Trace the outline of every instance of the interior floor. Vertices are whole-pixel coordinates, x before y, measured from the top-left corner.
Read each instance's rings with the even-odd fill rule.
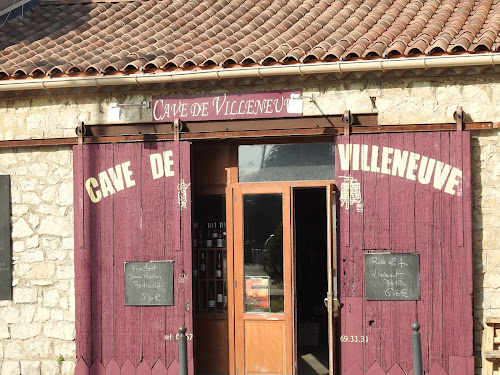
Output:
[[[327,278],[327,227],[326,188],[305,188],[294,190],[294,196],[296,279],[297,365],[298,375],[305,375],[328,374],[328,322],[327,311],[324,301],[328,291]]]

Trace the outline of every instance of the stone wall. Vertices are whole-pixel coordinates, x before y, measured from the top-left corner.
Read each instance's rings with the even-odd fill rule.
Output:
[[[476,368],[480,368],[482,333],[484,318],[489,316],[500,317],[500,188],[500,130],[484,132],[474,132],[472,142],[472,178],[473,200],[473,228],[474,276],[474,314],[475,336]]]
[[[71,147],[0,149],[0,174],[12,175],[14,283],[14,301],[0,301],[0,374],[68,374],[73,372],[75,352],[74,334],[74,301],[72,168]],[[467,121],[487,121],[500,122],[500,80],[496,77],[482,78],[460,77],[461,78],[405,79],[380,81],[330,82],[319,85],[306,84],[303,89],[305,95],[315,94],[315,102],[304,100],[304,115],[341,114],[347,109],[353,112],[378,112],[380,124],[407,124],[453,122],[453,112],[462,105]],[[474,298],[476,367],[479,374],[482,325],[485,316],[500,316],[500,183],[500,130],[473,132],[472,153],[474,255],[475,263]],[[89,124],[105,123],[110,102],[139,103],[158,94],[169,94],[165,92],[139,92],[134,95],[116,95],[50,96],[38,98],[0,100],[0,140],[75,136],[75,128],[79,120]],[[121,122],[146,122],[151,120],[151,111],[135,107],[125,107]],[[257,90],[289,89],[298,87],[268,86]],[[171,94],[195,94],[195,90]]]
[[[42,148],[0,149],[0,174],[11,174],[12,206],[13,278],[13,301],[0,301],[0,374],[7,375],[72,374],[75,364],[75,309],[73,251],[73,177],[71,148]]]

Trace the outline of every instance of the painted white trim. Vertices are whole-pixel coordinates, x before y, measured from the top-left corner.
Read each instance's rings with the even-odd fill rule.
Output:
[[[30,90],[68,88],[112,86],[183,82],[198,80],[213,80],[294,75],[303,75],[337,73],[401,70],[440,68],[496,65],[500,64],[500,53],[489,53],[485,54],[419,57],[354,61],[342,61],[327,63],[318,63],[240,68],[201,70],[159,73],[153,74],[141,74],[117,76],[107,76],[77,77],[7,80],[0,80],[0,92],[19,90]]]

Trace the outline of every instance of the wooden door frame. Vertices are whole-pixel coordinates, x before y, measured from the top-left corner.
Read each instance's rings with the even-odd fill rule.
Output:
[[[232,220],[227,220],[228,260],[228,286],[228,304],[229,308],[228,315],[229,341],[229,371],[230,375],[242,375],[240,370],[237,374],[236,367],[245,358],[238,358],[244,353],[236,353],[236,340],[243,340],[243,333],[236,330],[235,289],[235,275],[234,271],[235,259],[235,238],[241,239],[242,233],[236,236],[234,231],[238,226],[242,228],[243,220],[242,204],[240,201],[241,212],[235,212],[235,196],[247,194],[266,194],[281,193],[283,201],[283,243],[284,249],[288,248],[286,258],[284,254],[285,296],[289,296],[289,301],[285,298],[285,309],[284,318],[286,331],[285,362],[285,374],[296,374],[297,349],[296,342],[295,301],[295,250],[293,241],[294,235],[293,204],[293,188],[325,188],[327,196],[327,233],[328,249],[327,260],[334,267],[333,263],[336,257],[335,250],[336,233],[330,232],[337,227],[332,221],[335,217],[331,210],[335,208],[334,195],[334,181],[330,180],[245,183],[237,183],[237,167],[228,168],[228,184],[226,190],[226,218]],[[333,374],[334,323],[329,327],[330,375]],[[337,279],[325,274],[329,279],[330,290],[335,291],[333,284]],[[329,299],[333,302],[335,295]]]
[[[233,302],[233,309],[232,316],[234,320],[230,323],[234,332],[234,367],[234,373],[244,371],[245,357],[244,350],[236,350],[237,346],[243,345],[245,339],[243,329],[238,330],[237,326],[247,320],[282,320],[285,328],[284,349],[284,361],[283,366],[285,374],[292,374],[293,361],[292,348],[293,333],[291,329],[294,317],[292,309],[293,303],[291,299],[292,293],[292,265],[293,259],[291,239],[291,204],[290,189],[288,183],[251,183],[232,185],[231,195],[233,214],[233,242],[232,246],[233,274],[232,292]],[[243,203],[235,200],[246,194],[282,194],[283,230],[283,254],[284,290],[285,308],[283,313],[245,313],[241,302],[244,295],[242,281],[237,279],[244,275],[244,270],[236,270],[236,264],[243,261],[243,253],[234,251],[236,241],[243,240],[243,233],[242,229],[237,233],[237,228],[243,228]]]

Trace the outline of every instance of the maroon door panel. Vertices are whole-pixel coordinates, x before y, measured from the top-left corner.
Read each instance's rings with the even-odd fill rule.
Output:
[[[423,371],[450,374],[473,374],[472,237],[471,212],[470,133],[458,131],[454,132],[338,136],[336,155],[336,183],[339,190],[339,253],[340,327],[341,373],[385,374],[408,373],[412,370],[411,323],[417,320],[421,325],[423,364]],[[365,299],[364,256],[369,252],[418,253],[420,258],[420,300],[374,301]]]
[[[186,325],[188,334],[193,332],[191,305],[191,266],[190,145],[185,142],[148,142],[74,146],[75,225],[75,266],[77,374],[105,370],[109,372],[166,373],[167,369],[178,366],[178,349],[176,335],[180,325]],[[124,261],[155,261],[174,260],[174,306],[125,306]],[[188,356],[192,374],[192,341],[188,341]],[[171,340],[165,340],[165,336],[171,334]]]

